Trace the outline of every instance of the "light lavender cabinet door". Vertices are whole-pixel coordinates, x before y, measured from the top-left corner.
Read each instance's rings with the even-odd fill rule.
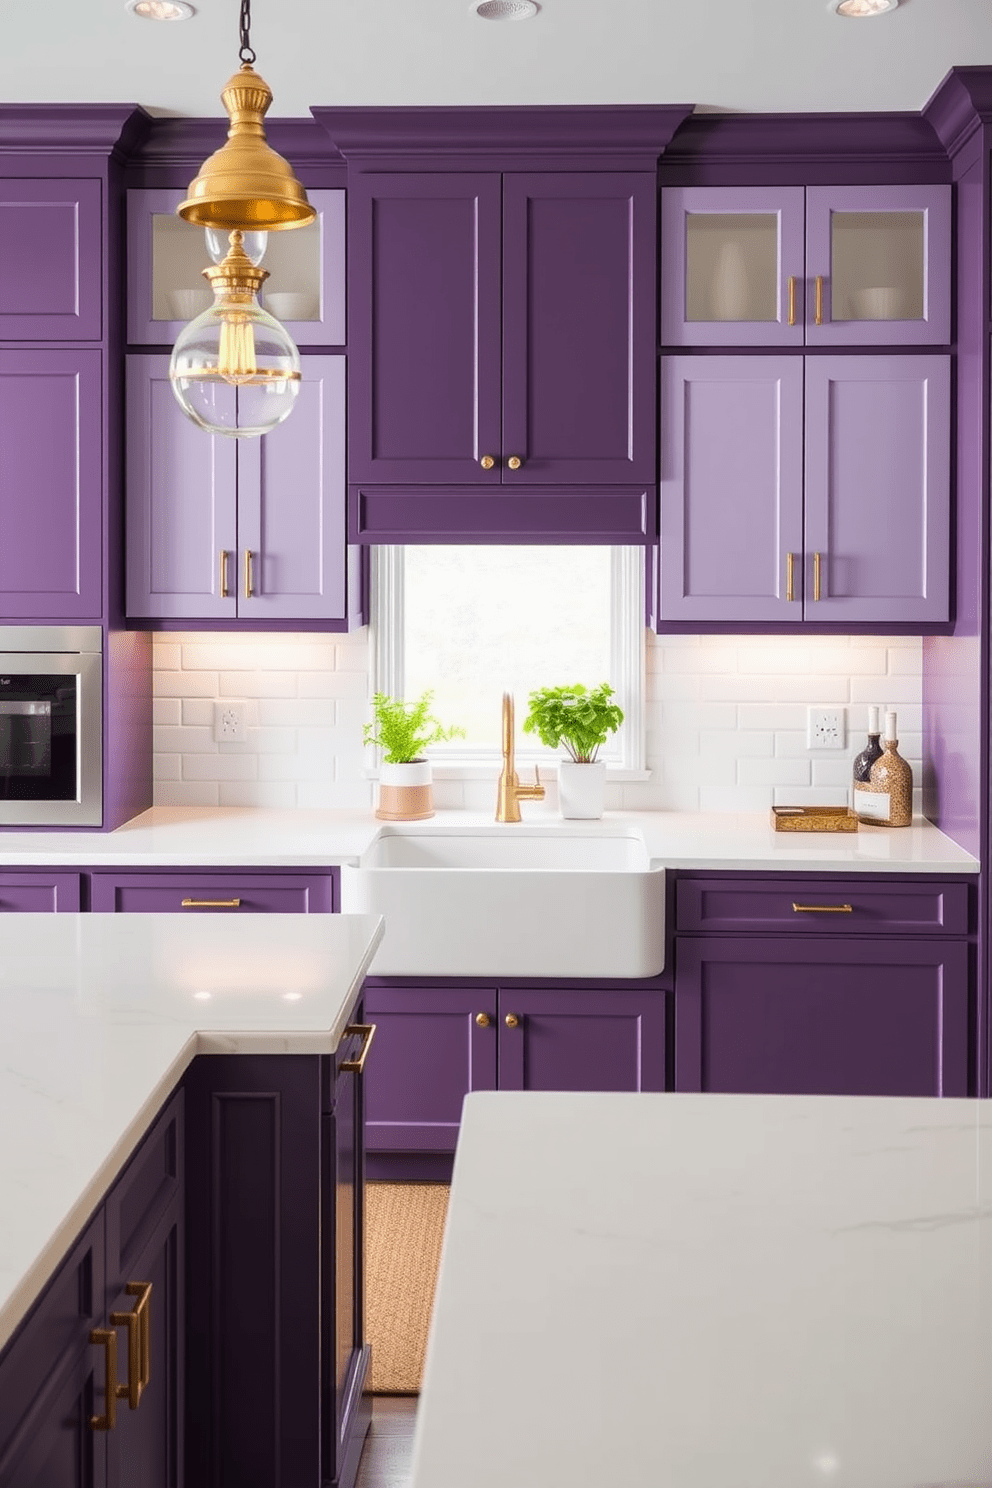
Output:
[[[102,558],[103,544],[102,357],[98,349],[0,350],[0,615],[5,619],[98,619],[102,611]]]
[[[102,188],[100,179],[36,179],[8,178],[0,181],[0,340],[23,341],[99,340],[102,332]]]
[[[336,619],[346,615],[345,361],[344,357],[306,357],[300,389],[290,418],[262,438],[238,442],[239,619]],[[250,553],[251,593],[244,580],[249,567],[245,555]]]
[[[703,345],[784,347],[803,345],[804,273],[804,188],[671,187],[663,189],[661,208],[661,343],[666,346]]]
[[[800,621],[802,612],[803,361],[799,357],[665,357],[661,364],[661,499],[658,621]]]
[[[160,345],[173,343],[186,323],[212,303],[212,295],[201,271],[212,264],[203,232],[174,215],[177,205],[186,197],[185,189],[139,189],[127,192],[127,307],[128,341],[133,345]],[[285,326],[297,345],[337,346],[345,343],[345,192],[341,190],[309,190],[308,197],[317,212],[316,220],[306,227],[269,235],[261,265],[270,274],[262,289],[262,301]]]
[[[237,602],[237,441],[207,434],[185,416],[174,397],[168,374],[167,355],[132,355],[127,362],[126,492],[127,614],[133,618],[235,618]]]
[[[501,420],[501,179],[498,173],[411,173],[357,175],[349,191],[349,313],[351,326],[360,328],[349,351],[349,477],[352,482],[500,484]]]
[[[503,484],[598,483],[621,484],[655,479],[656,179],[654,173],[575,173],[547,174],[508,173],[503,179],[503,431],[501,467]]]
[[[806,413],[805,618],[866,624],[877,622],[939,622],[949,618],[950,398],[950,358],[938,355],[807,358],[806,365]]]
[[[807,192],[807,247],[806,344],[816,346],[944,345],[950,342],[951,264],[951,186],[937,185],[921,186],[808,187]]]

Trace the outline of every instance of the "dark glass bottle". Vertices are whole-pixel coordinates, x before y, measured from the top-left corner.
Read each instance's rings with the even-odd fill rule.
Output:
[[[877,706],[869,707],[868,740],[866,747],[853,760],[853,779],[855,783],[866,782],[870,779],[872,765],[883,753],[880,743],[879,710]]]

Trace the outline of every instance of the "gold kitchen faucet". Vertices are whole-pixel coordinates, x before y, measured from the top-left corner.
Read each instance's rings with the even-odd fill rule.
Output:
[[[522,799],[544,800],[546,790],[540,782],[538,769],[535,765],[535,785],[521,785],[516,774],[514,759],[514,705],[512,695],[504,691],[502,702],[502,747],[503,767],[499,778],[495,820],[499,822],[518,822],[522,819],[518,802]]]

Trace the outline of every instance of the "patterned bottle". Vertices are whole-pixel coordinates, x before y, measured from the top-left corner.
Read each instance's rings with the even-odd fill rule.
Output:
[[[858,782],[869,782],[872,765],[883,754],[880,743],[879,710],[878,706],[870,706],[868,712],[869,716],[868,727],[868,740],[866,746],[853,760],[853,779],[856,787]]]
[[[897,827],[910,825],[912,818],[912,798],[913,788],[911,767],[897,752],[896,715],[893,711],[885,714],[884,752],[872,765],[868,782],[854,782],[854,807],[860,822]]]

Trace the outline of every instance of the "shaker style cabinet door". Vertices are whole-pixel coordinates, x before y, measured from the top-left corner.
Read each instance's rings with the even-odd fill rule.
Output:
[[[126,528],[126,610],[129,618],[235,618],[237,609],[237,440],[206,433],[185,416],[172,392],[167,355],[132,355],[127,358]]]
[[[0,178],[0,341],[98,341],[102,333],[102,184],[99,179],[17,178]]]
[[[658,621],[725,621],[730,622],[799,621],[802,617],[803,359],[774,357],[663,357],[661,364],[661,493]]]
[[[79,912],[81,895],[79,873],[22,873],[0,872],[0,914],[7,912]]]
[[[831,938],[772,936],[679,936],[676,949],[675,1062],[676,1090],[726,1093],[921,1096],[964,1096],[968,1095],[968,946],[964,940]]]
[[[349,353],[349,478],[352,482],[500,484],[501,180],[497,173],[413,173],[357,175],[349,191],[349,322],[353,330]]]
[[[656,182],[653,173],[507,173],[503,178],[503,334],[501,475],[503,484],[627,484],[655,479]]]
[[[306,356],[299,396],[286,422],[260,438],[239,440],[208,434],[185,416],[172,393],[166,356],[138,354],[128,357],[127,536],[127,612],[129,617],[169,619],[340,620],[347,617],[349,579],[346,547],[344,418],[345,374],[343,357]]]
[[[729,187],[665,188],[661,197],[661,343],[666,346],[715,345],[802,346],[804,338],[804,187],[775,188]]]
[[[102,612],[103,455],[102,448],[102,357],[98,349],[32,349],[0,350],[0,620],[98,620]]]
[[[665,1085],[666,1048],[665,1029],[667,996],[664,991],[593,989],[580,987],[499,989],[499,1088],[505,1090],[578,1091],[664,1091]]]
[[[950,366],[948,357],[935,354],[806,358],[805,619],[867,624],[878,622],[940,622],[949,619],[950,519]]]

